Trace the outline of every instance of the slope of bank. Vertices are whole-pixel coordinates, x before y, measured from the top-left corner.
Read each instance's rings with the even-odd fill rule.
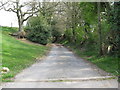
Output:
[[[16,28],[3,27],[1,28],[2,32],[2,36],[0,36],[0,38],[2,38],[2,64],[3,67],[8,67],[10,70],[10,72],[6,74],[3,74],[2,76],[2,80],[5,81],[11,81],[11,77],[12,78],[18,73],[25,68],[29,66],[35,62],[36,60],[36,58],[44,56],[48,51],[49,49],[49,47],[41,45],[33,44],[28,43],[20,41],[21,40],[18,40],[15,38],[9,35],[9,33],[16,31]]]

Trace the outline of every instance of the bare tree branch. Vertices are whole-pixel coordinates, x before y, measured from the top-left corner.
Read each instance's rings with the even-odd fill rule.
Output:
[[[2,3],[4,2],[0,1],[0,10],[2,10],[4,6],[5,5],[9,2]]]
[[[30,15],[24,19],[23,18],[23,22],[27,20],[34,15],[32,14]]]
[[[20,3],[20,0],[15,0],[17,1],[8,1],[10,2],[5,5],[3,6],[5,7],[3,7],[5,11],[13,12],[16,13],[17,19],[18,17],[19,31],[21,31],[23,30],[23,23],[35,14],[39,12],[39,3],[34,0],[33,2],[26,2]]]

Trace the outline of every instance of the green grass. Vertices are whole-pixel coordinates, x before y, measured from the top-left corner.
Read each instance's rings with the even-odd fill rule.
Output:
[[[50,48],[42,45],[33,45],[21,42],[22,41],[17,40],[13,37],[9,35],[8,34],[12,32],[16,31],[16,28],[12,28],[4,27],[0,30],[2,30],[2,58],[3,56],[2,62],[2,66],[4,67],[8,67],[10,70],[10,72],[6,74],[3,74],[2,79],[4,81],[10,81],[11,79],[12,78],[18,73],[22,70],[34,63],[36,61],[35,58],[44,56],[49,49]]]
[[[119,75],[118,70],[118,60],[120,60],[120,58],[113,56],[109,56],[105,55],[107,56],[102,56],[100,57],[97,52],[99,52],[95,49],[94,45],[89,45],[86,49],[80,50],[80,48],[78,47],[76,47],[76,45],[71,44],[66,41],[63,41],[62,44],[64,44],[66,46],[79,56],[85,59],[90,61],[95,64],[100,68],[107,72],[112,74],[113,75],[119,76],[117,75]]]

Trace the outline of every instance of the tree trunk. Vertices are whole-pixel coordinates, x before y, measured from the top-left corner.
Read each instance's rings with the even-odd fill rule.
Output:
[[[76,19],[75,15],[76,17],[75,13],[76,15],[75,10],[75,2],[72,2],[72,29],[73,39],[72,39],[74,44],[75,42],[76,44],[76,37],[75,30],[76,24],[75,17]]]
[[[23,31],[23,23],[19,22],[19,31]]]
[[[22,31],[23,31],[23,17],[24,16],[20,15],[20,11],[18,9],[16,13],[17,15],[19,28],[19,32]],[[17,6],[18,8],[18,3]]]
[[[100,10],[101,6],[99,1],[98,3],[98,29],[99,41],[99,55],[103,55],[102,44],[102,36],[101,27],[101,23]]]
[[[79,4],[76,2],[72,2],[72,27],[73,39],[73,43],[76,43],[77,39],[76,41],[76,29],[78,21],[77,22],[78,18],[77,16],[78,14],[77,5]]]
[[[72,29],[73,37],[73,43],[76,43],[76,36],[75,31],[75,27],[74,25]]]

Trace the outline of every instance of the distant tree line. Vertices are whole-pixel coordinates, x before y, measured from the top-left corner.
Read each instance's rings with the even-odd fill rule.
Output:
[[[16,0],[15,2],[10,1],[6,3],[1,2],[1,6],[0,8],[9,11],[16,13],[16,14],[18,18],[19,28],[19,32],[21,32],[25,31],[27,36],[26,36],[29,40],[40,43],[45,45],[46,44],[50,42],[59,42],[63,40],[66,40],[66,42],[71,43],[75,45],[80,48],[91,47],[98,50],[98,52],[97,52],[100,56],[105,55],[112,55],[119,56],[120,54],[120,47],[119,49],[120,43],[120,27],[119,29],[120,21],[120,2],[39,2],[35,0],[31,2],[25,2],[21,4],[20,0]],[[25,28],[23,27],[23,23],[27,20],[27,24]],[[22,9],[26,7],[25,11]]]

